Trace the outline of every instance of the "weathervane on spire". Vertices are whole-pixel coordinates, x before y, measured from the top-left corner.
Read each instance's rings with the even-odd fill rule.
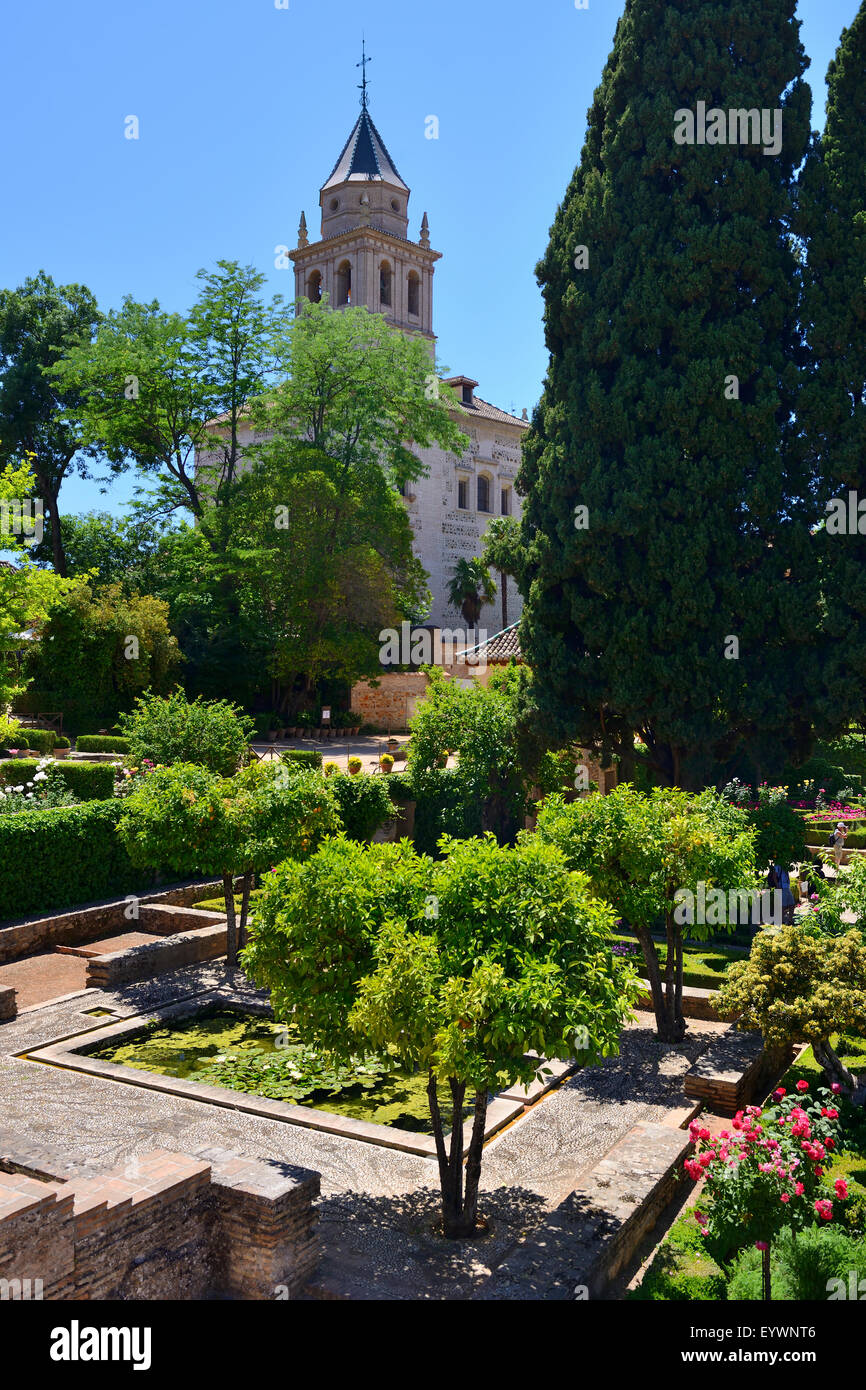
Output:
[[[365,37],[362,37],[362,61],[355,66],[362,68],[362,83],[358,85],[362,93],[362,107],[366,112],[367,108],[367,89],[368,85],[366,77],[366,65],[373,60],[367,57],[365,47]]]

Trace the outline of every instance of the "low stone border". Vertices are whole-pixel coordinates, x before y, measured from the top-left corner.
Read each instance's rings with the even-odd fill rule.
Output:
[[[765,1048],[762,1036],[754,1032],[742,1032],[732,1026],[716,1039],[699,1058],[684,1079],[685,1095],[692,1099],[700,1101],[725,1115],[733,1115],[739,1109],[765,1096],[770,1086],[787,1068],[793,1058],[794,1049]]]
[[[116,930],[129,930],[137,919],[125,916],[131,899],[136,900],[138,912],[155,905],[166,905],[186,907],[207,896],[222,895],[222,883],[218,880],[180,884],[160,891],[114,899],[88,907],[51,914],[0,927],[0,965],[60,945],[76,945],[99,939]]]
[[[225,955],[227,950],[227,926],[225,918],[214,912],[197,912],[202,924],[190,930],[179,932],[114,952],[95,954],[88,957],[86,971],[87,988],[113,989]]]
[[[235,1009],[239,1012],[269,1014],[268,1006],[240,1005],[232,996],[218,989],[141,1014],[137,1014],[19,1054],[20,1060],[41,1062],[100,1077],[256,1115],[429,1158],[435,1158],[435,1138],[311,1108],[249,1095],[233,1090],[153,1073],[89,1056],[89,1050],[110,1041],[123,1039],[142,1031],[144,1021],[174,1022],[195,1016],[215,1006]],[[544,1064],[547,1075],[528,1088],[515,1088],[496,1097],[488,1107],[485,1140],[525,1113],[526,1109],[576,1067],[575,1063],[557,1061]],[[464,1146],[468,1148],[472,1127],[471,1117],[464,1125]]]
[[[14,986],[0,986],[0,1023],[10,1021],[17,1017],[17,992]]]
[[[499,1268],[489,1286],[478,1295],[483,1298],[525,1300],[569,1300],[601,1297],[611,1281],[627,1265],[670,1201],[681,1178],[683,1161],[692,1147],[688,1134],[665,1124],[643,1123],[634,1127],[595,1164],[561,1206]]]

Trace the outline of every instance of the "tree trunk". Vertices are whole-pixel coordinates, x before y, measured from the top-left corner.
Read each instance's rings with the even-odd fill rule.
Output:
[[[39,488],[39,497],[49,518],[52,553],[52,562],[57,575],[64,578],[68,577],[68,569],[62,539],[58,496],[60,491],[53,491],[48,479],[38,466],[38,452],[37,459],[31,461],[31,470]],[[65,474],[69,459],[61,471],[61,479]]]
[[[767,1241],[767,1247],[762,1252],[762,1297],[763,1301],[771,1301],[772,1297],[771,1288],[771,1254],[770,1243]]]
[[[813,1042],[812,1047],[813,1053],[830,1082],[837,1082],[846,1090],[853,1093],[857,1086],[857,1079],[844,1065],[830,1044],[829,1039],[822,1042]]]
[[[242,897],[240,921],[238,928],[237,939],[238,951],[247,945],[247,924],[250,894],[253,874],[253,870],[247,870],[243,876],[242,887]]]
[[[659,1040],[675,1043],[681,1042],[685,1036],[686,1026],[682,1010],[682,943],[680,934],[676,930],[671,917],[666,915],[667,956],[664,977],[662,977],[657,950],[649,928],[636,926],[635,930],[643,952],[651,994]]]
[[[487,1108],[487,1092],[476,1092],[472,1135],[469,1146],[464,1188],[463,1147],[463,1109],[466,1085],[449,1077],[452,1100],[450,1147],[446,1148],[435,1077],[431,1071],[428,1076],[427,1096],[434,1130],[442,1200],[442,1233],[449,1238],[464,1238],[476,1235],[478,1190]]]
[[[234,898],[234,879],[232,874],[224,874],[223,879],[224,903],[226,908],[227,926],[227,967],[231,972],[237,967],[237,931]]]

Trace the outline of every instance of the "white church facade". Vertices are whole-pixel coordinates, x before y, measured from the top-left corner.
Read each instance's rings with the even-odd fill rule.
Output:
[[[289,253],[295,269],[295,296],[317,302],[324,294],[335,308],[362,304],[403,331],[419,334],[435,345],[433,298],[435,264],[443,254],[431,248],[427,213],[423,214],[419,241],[408,238],[410,189],[402,179],[369,114],[365,88],[361,113],[328,179],[320,190],[321,232],[318,241],[309,241],[305,214],[301,214],[297,248]],[[452,629],[463,621],[447,600],[448,585],[456,560],[480,555],[485,528],[496,515],[520,516],[520,500],[515,491],[523,435],[529,426],[525,410],[521,419],[491,404],[477,394],[478,382],[469,376],[445,377],[461,404],[454,417],[471,442],[462,458],[436,447],[415,449],[427,471],[404,496],[414,535],[414,550],[428,574],[433,601],[428,623]],[[493,633],[518,620],[523,603],[513,580],[508,578],[504,594],[497,574],[498,594],[482,611],[479,627]]]

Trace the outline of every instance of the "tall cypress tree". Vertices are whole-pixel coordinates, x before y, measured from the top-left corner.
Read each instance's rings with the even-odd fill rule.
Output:
[[[539,267],[550,361],[544,392],[527,439],[519,484],[526,497],[522,524],[525,607],[520,642],[535,673],[536,699],[547,728],[628,758],[634,733],[641,733],[662,779],[689,788],[700,784],[742,748],[751,753],[761,773],[771,774],[809,738],[809,664],[797,660],[813,622],[816,600],[808,535],[809,491],[805,462],[793,447],[792,415],[801,374],[796,263],[791,238],[793,177],[807,150],[811,98],[792,0],[629,0],[589,116],[586,141]],[[721,134],[756,134],[752,127],[705,130],[700,102],[707,111],[750,111],[783,113],[781,149],[766,154],[764,143],[714,143]],[[695,113],[695,144],[677,143],[676,130],[686,133],[681,111]]]
[[[820,731],[832,734],[852,719],[862,721],[866,707],[866,515],[859,516],[848,506],[851,491],[866,509],[866,8],[864,4],[850,27],[843,32],[837,53],[829,68],[825,131],[812,148],[800,182],[798,227],[806,243],[804,329],[811,351],[811,369],[800,412],[805,440],[818,480],[819,511],[826,523],[814,541],[821,557],[826,609],[823,646],[818,664],[823,688],[817,711]],[[835,499],[844,504],[844,522],[840,527],[837,508],[825,509]]]

